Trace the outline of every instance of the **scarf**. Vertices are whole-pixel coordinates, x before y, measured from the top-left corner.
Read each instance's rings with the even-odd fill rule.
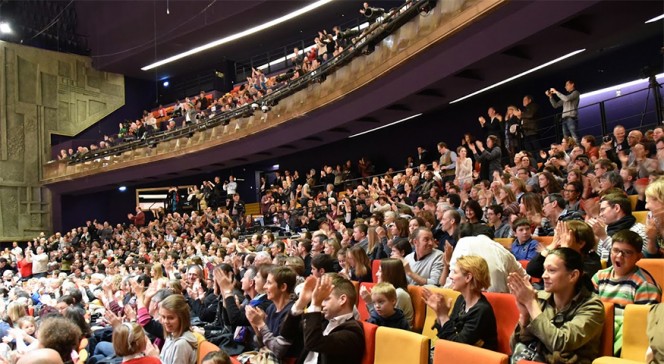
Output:
[[[618,220],[612,223],[607,225],[607,236],[613,236],[617,232],[623,230],[628,230],[636,223],[636,219],[632,214],[626,215]]]

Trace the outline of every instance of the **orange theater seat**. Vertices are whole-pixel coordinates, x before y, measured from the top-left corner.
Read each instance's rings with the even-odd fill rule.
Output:
[[[376,332],[379,326],[366,322],[362,322],[364,332],[365,344],[365,351],[361,363],[364,364],[374,364],[375,351],[376,345]]]
[[[367,309],[366,304],[366,303],[362,297],[358,294],[358,298],[357,307],[360,317],[361,321],[366,321],[369,319],[370,315]],[[376,283],[372,283],[364,282],[359,285],[365,287],[370,291]]]
[[[538,241],[542,243],[546,246],[552,243],[553,239],[553,236],[534,236],[533,238]]]
[[[426,312],[425,320],[422,331],[422,334],[430,339],[432,344],[436,342],[438,339],[436,330],[432,328],[435,323],[437,316],[435,312],[425,304]],[[447,299],[452,299],[453,305],[456,301],[456,300],[460,294],[459,292],[446,288],[432,287],[426,287],[433,293],[437,293],[443,295]],[[454,307],[450,307],[450,314],[452,311]]]
[[[372,279],[374,283],[378,283],[377,281],[377,277],[376,275],[380,267],[381,260],[380,260],[377,259],[372,261]]]
[[[612,356],[614,351],[614,331],[615,309],[613,302],[603,302],[604,307],[605,311],[605,319],[601,335],[600,344],[600,349],[599,356]]]
[[[643,258],[638,260],[636,264],[642,269],[644,269],[650,273],[655,280],[655,281],[661,288],[664,284],[664,259],[660,258]]]
[[[498,364],[507,364],[509,359],[508,355],[478,347],[446,340],[438,340],[435,345],[433,360],[432,364],[465,363]]]
[[[409,285],[408,288],[408,292],[411,298],[414,313],[413,314],[413,327],[412,329],[414,332],[421,333],[423,328],[426,316],[427,308],[425,303],[422,297],[422,291],[423,287],[419,286]]]
[[[201,364],[202,360],[208,353],[218,351],[220,350],[220,348],[214,344],[208,341],[204,341],[199,344],[199,346],[197,356],[197,364]]]
[[[404,330],[391,328],[382,326],[377,328],[376,335],[375,357],[374,362],[378,364],[428,364],[429,359],[430,343],[428,338],[422,335]]]
[[[510,345],[510,340],[511,336],[514,332],[519,319],[519,312],[517,306],[515,297],[513,295],[506,293],[500,293],[486,292],[484,294],[492,306],[496,319],[498,339],[498,351],[507,355],[511,355],[512,353]]]

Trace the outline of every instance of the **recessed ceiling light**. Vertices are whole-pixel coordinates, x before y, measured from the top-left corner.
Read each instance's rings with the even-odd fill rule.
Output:
[[[646,21],[645,22],[646,24],[649,23],[658,21],[664,19],[664,14],[658,16],[653,18]]]
[[[422,113],[418,113],[396,121],[388,124],[384,125],[365,131],[349,136],[348,138],[352,138],[366,134],[385,128],[404,122],[411,119],[416,118],[422,115]]]
[[[316,9],[333,1],[334,0],[318,0],[316,2],[290,13],[262,24],[214,41],[173,56],[167,58],[149,65],[142,67],[140,70],[147,71],[155,68],[212,48],[250,35],[269,28],[282,23]]]
[[[10,25],[6,22],[2,22],[1,24],[0,22],[0,33],[5,34],[13,33]]]

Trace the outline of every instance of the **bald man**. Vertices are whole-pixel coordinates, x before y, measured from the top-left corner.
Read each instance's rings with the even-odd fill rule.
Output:
[[[64,364],[58,352],[52,349],[37,349],[24,354],[17,362],[17,364]]]

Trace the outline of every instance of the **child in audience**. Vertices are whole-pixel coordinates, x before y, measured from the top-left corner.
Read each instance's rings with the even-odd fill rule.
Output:
[[[298,332],[304,335],[304,349],[297,363],[305,362],[360,364],[365,349],[363,328],[361,324],[353,318],[353,309],[357,298],[357,294],[351,281],[337,274],[326,274],[319,278],[312,276],[308,277],[304,285],[302,293],[291,309],[282,328],[282,332],[288,335]],[[308,313],[303,313],[306,307]]]
[[[374,310],[371,311],[371,316],[368,321],[379,326],[383,326],[405,330],[409,330],[409,324],[400,308],[396,308],[397,300],[396,290],[392,284],[386,282],[382,282],[375,285],[371,291],[371,300],[373,304]]]
[[[596,291],[602,301],[615,303],[614,351],[617,353],[622,346],[622,334],[623,310],[627,304],[655,304],[661,302],[661,289],[650,273],[635,264],[642,258],[643,241],[640,235],[632,231],[625,229],[613,234],[610,255],[612,266],[599,271],[591,278]]]
[[[523,260],[530,261],[537,253],[538,241],[532,238],[530,221],[525,218],[521,218],[514,221],[513,228],[516,236],[510,250],[517,260]]]

